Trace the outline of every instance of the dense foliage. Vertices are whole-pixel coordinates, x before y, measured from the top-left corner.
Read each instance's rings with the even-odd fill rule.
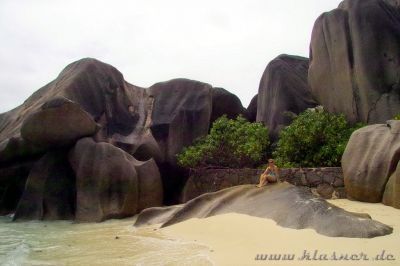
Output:
[[[224,115],[213,123],[210,133],[206,137],[196,141],[193,146],[185,148],[181,153],[177,155],[178,164],[183,167],[191,168],[211,166],[236,168],[243,167],[252,167],[261,162],[269,144],[268,129],[259,123],[251,123],[240,116],[235,120],[229,119]]]
[[[275,151],[273,155],[276,159],[278,165],[282,167],[299,167],[334,166],[340,166],[340,161],[348,141],[353,131],[363,126],[360,123],[354,126],[350,126],[343,115],[337,115],[329,113],[320,108],[307,110],[296,117],[292,123],[281,131],[280,137]]]

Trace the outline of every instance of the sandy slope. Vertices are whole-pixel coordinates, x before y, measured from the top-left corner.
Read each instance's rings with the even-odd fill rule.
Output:
[[[165,233],[174,238],[195,241],[209,246],[211,259],[218,265],[332,265],[400,265],[400,210],[380,204],[372,204],[343,200],[333,200],[329,202],[350,211],[369,213],[375,219],[393,227],[394,231],[392,235],[370,239],[333,238],[320,235],[311,229],[301,230],[288,229],[278,226],[271,220],[233,213],[216,216],[204,219],[193,219],[161,229]],[[256,260],[257,254],[268,255],[266,261]],[[281,260],[270,260],[270,255],[274,255],[277,259],[281,254]],[[305,252],[309,254],[309,259],[301,260]],[[285,254],[288,259],[294,256],[294,260],[283,260]],[[316,257],[324,260],[312,260],[316,251]],[[340,260],[341,255],[347,255],[346,259]]]

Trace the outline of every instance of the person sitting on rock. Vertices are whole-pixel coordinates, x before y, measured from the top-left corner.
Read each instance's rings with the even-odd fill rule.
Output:
[[[279,179],[279,169],[275,164],[273,159],[269,159],[268,162],[268,166],[265,171],[261,174],[259,184],[258,183],[257,187],[262,187],[268,184],[269,183],[274,183],[278,181]]]

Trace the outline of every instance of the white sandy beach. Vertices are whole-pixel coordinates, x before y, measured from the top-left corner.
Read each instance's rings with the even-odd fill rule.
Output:
[[[233,213],[216,216],[204,219],[193,219],[161,229],[161,231],[173,238],[182,240],[191,241],[208,246],[210,250],[210,256],[215,265],[265,265],[269,264],[278,265],[400,265],[400,210],[380,204],[373,204],[351,201],[342,199],[340,200],[331,200],[330,202],[349,211],[369,213],[372,218],[393,227],[394,231],[391,235],[369,239],[335,238],[323,236],[310,229],[298,230],[280,227],[272,220]],[[267,260],[255,260],[258,254],[267,256]],[[281,257],[281,260],[269,260],[271,254],[277,258]],[[285,254],[287,259],[294,256],[294,260],[283,260]],[[348,260],[339,258],[346,255]],[[308,259],[302,260],[304,253]],[[317,251],[315,258],[323,260],[312,260]]]

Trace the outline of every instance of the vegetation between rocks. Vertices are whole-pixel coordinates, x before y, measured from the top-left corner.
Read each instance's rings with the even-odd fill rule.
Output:
[[[193,145],[185,148],[181,153],[177,155],[178,163],[181,167],[194,168],[210,166],[237,168],[246,167],[253,167],[261,162],[269,145],[268,129],[260,123],[251,123],[241,116],[238,116],[237,119],[228,119],[225,115],[214,121],[209,135],[196,141]]]
[[[281,131],[278,143],[273,155],[276,159],[277,164],[282,167],[293,167],[340,166],[340,161],[350,137],[353,132],[365,124],[359,123],[353,126],[348,123],[343,114],[336,115],[323,110],[321,107],[313,109],[308,109],[296,117],[292,123]]]
[[[309,109],[294,118],[293,122],[282,130],[275,149],[272,154],[278,166],[287,168],[296,167],[340,166],[340,161],[352,132],[365,125],[361,123],[350,125],[343,114],[332,114],[326,111],[322,107],[318,107],[313,109]],[[235,121],[224,116],[214,122],[209,135],[196,141],[193,145],[185,148],[177,157],[179,166],[189,168],[214,167],[225,167],[236,168],[260,166],[267,154],[271,154],[271,150],[268,135],[268,129],[260,123],[250,123],[240,115]]]

